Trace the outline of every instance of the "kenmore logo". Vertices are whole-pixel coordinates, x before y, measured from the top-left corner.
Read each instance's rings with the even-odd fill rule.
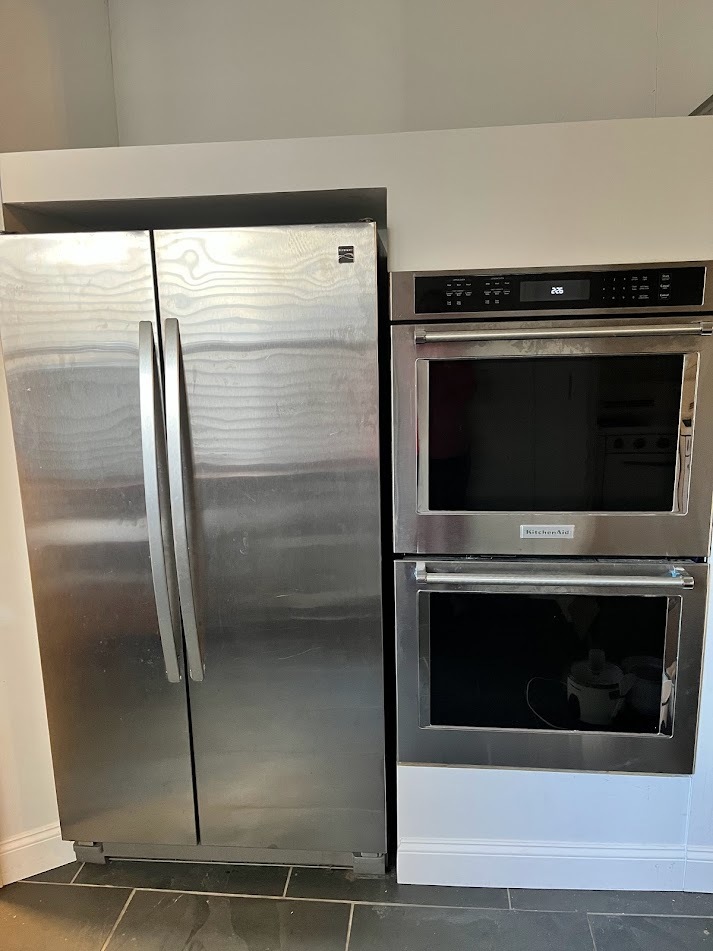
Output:
[[[520,525],[520,538],[574,538],[574,525]]]

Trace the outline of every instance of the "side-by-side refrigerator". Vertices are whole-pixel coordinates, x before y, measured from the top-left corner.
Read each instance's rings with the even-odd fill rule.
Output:
[[[257,228],[7,236],[0,238],[0,323],[29,554],[62,830],[83,857],[100,860],[104,855],[334,863],[377,869],[385,852],[384,763],[377,342],[377,235],[374,223]]]

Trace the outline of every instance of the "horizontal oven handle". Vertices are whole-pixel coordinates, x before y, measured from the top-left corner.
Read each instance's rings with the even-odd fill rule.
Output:
[[[438,343],[464,343],[477,341],[498,340],[551,339],[605,337],[627,337],[683,335],[707,335],[713,333],[713,325],[699,323],[682,325],[661,325],[611,326],[517,329],[434,330],[418,328],[414,331],[415,344]]]
[[[679,588],[693,588],[695,579],[681,568],[674,568],[670,576],[632,575],[607,575],[537,574],[481,572],[429,572],[423,564],[416,564],[416,580],[430,584],[448,584],[453,585],[478,584],[490,584],[502,586],[555,587],[636,587]]]

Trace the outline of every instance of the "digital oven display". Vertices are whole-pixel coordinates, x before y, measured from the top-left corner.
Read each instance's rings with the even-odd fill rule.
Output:
[[[520,286],[520,302],[569,301],[584,301],[590,299],[590,280],[586,279],[579,280],[553,280],[521,281]]]

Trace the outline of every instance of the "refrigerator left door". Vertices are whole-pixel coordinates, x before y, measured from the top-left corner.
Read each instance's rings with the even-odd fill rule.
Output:
[[[184,844],[197,843],[182,640],[177,620],[174,579],[165,480],[165,445],[151,247],[149,233],[77,234],[0,237],[0,325],[21,490],[63,838],[68,840]]]

